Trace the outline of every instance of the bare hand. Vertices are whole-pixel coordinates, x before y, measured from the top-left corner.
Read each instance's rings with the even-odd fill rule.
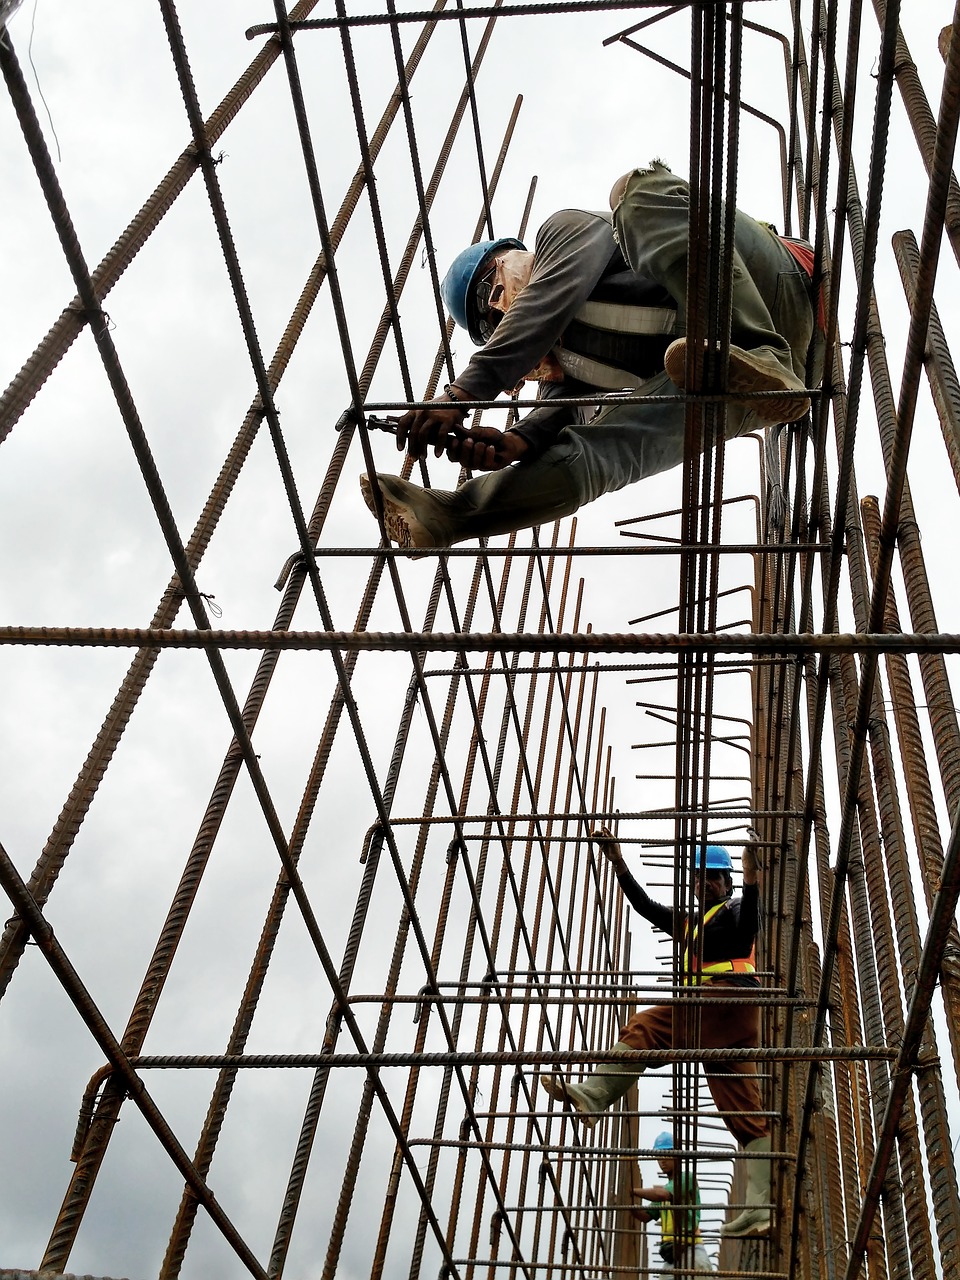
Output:
[[[622,851],[618,841],[608,827],[602,826],[591,833],[593,841],[597,845],[604,857],[616,867],[623,863]]]
[[[502,432],[496,428],[479,426],[448,437],[446,454],[450,460],[456,462],[473,471],[492,471],[501,469],[522,458],[528,451],[530,446],[522,436],[512,431]]]
[[[456,437],[464,431],[463,424],[467,411],[456,407],[446,395],[433,400],[423,409],[410,410],[401,417],[397,424],[397,448],[402,451],[406,445],[408,454],[415,459],[425,457],[428,446],[433,445],[436,458],[440,457]]]

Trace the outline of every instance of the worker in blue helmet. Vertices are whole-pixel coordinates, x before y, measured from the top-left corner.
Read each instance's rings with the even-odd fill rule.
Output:
[[[396,444],[414,458],[424,458],[430,448],[478,474],[455,490],[423,489],[398,476],[361,477],[364,498],[372,511],[383,514],[387,535],[410,549],[447,546],[473,537],[512,532],[569,514],[600,496],[682,463],[687,412],[678,392],[687,382],[687,242],[690,197],[687,184],[659,162],[621,177],[610,194],[611,211],[560,210],[539,227],[532,250],[513,238],[487,241],[460,252],[442,283],[443,298],[452,316],[480,348],[436,400],[399,418]],[[766,226],[738,212],[732,266],[732,327],[724,430],[727,438],[802,416],[810,405],[803,374],[811,341],[817,365],[822,345],[810,295],[810,247],[776,235]],[[462,400],[492,400],[526,380],[537,382],[540,404],[506,432],[485,424],[467,428]],[[618,392],[666,399],[624,404]],[[591,397],[582,407],[557,404],[559,397]]]
[[[695,851],[691,868],[693,889],[699,904],[694,912],[653,901],[629,871],[617,839],[603,826],[592,837],[613,868],[620,888],[630,905],[654,927],[670,935],[680,946],[682,984],[697,986],[704,997],[694,1029],[687,1026],[684,1014],[692,1005],[664,1003],[640,1010],[628,1020],[611,1052],[616,1055],[646,1050],[756,1048],[760,1043],[760,1007],[749,997],[759,989],[754,953],[760,927],[759,862],[756,845],[747,843],[742,856],[742,894],[734,896],[732,859],[726,848],[710,844]],[[770,1126],[764,1111],[755,1060],[704,1060],[703,1069],[718,1112],[748,1157],[746,1208],[720,1230],[723,1236],[765,1235],[770,1231]],[[623,1096],[645,1068],[640,1060],[604,1062],[581,1083],[554,1074],[540,1077],[547,1094],[577,1111],[582,1122],[591,1128],[602,1112]]]
[[[696,1178],[683,1170],[679,1152],[675,1150],[673,1134],[663,1130],[654,1140],[653,1147],[661,1173],[665,1175],[666,1183],[647,1186],[633,1184],[631,1212],[642,1222],[657,1221],[661,1225],[658,1251],[667,1271],[693,1269],[713,1272],[713,1264],[704,1246],[700,1229],[700,1196]],[[643,1199],[650,1202],[650,1208],[642,1206]]]
[[[506,257],[515,250],[526,255],[526,249],[521,241],[511,238],[477,242],[460,253],[454,261],[441,284],[441,295],[445,306],[456,323],[467,331],[476,345],[482,345],[490,339],[504,313],[497,305],[504,291],[503,263],[515,263],[518,259]],[[502,279],[497,279],[498,269]]]

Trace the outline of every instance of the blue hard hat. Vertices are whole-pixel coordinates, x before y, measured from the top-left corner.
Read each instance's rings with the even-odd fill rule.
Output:
[[[668,1131],[663,1131],[654,1139],[653,1146],[653,1150],[665,1150],[674,1148],[674,1141],[672,1133]]]
[[[481,312],[477,306],[475,289],[485,270],[499,253],[509,250],[525,250],[523,243],[513,237],[477,242],[458,254],[441,283],[441,293],[444,304],[456,323],[467,330],[475,345],[483,345],[490,337],[500,318],[500,312]]]
[[[699,854],[694,856],[694,872],[704,869],[709,870],[723,870],[731,873],[733,869],[732,861],[729,853],[724,847],[713,845],[707,845],[699,850]]]

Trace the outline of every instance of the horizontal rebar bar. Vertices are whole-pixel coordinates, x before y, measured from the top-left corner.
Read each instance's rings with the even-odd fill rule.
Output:
[[[0,884],[18,913],[25,923],[50,967],[117,1076],[122,1079],[130,1097],[188,1185],[246,1269],[260,1280],[267,1280],[267,1275],[176,1137],[173,1131],[131,1064],[131,1059],[124,1051],[57,939],[5,849],[0,845]]]
[[[256,1069],[294,1068],[299,1069],[369,1067],[415,1067],[419,1068],[480,1065],[591,1065],[614,1062],[626,1066],[633,1063],[643,1066],[679,1063],[739,1061],[850,1061],[895,1060],[898,1050],[882,1045],[832,1045],[815,1048],[789,1047],[719,1049],[715,1048],[660,1050],[614,1054],[604,1050],[461,1051],[428,1053],[293,1054],[267,1055],[142,1055],[129,1060],[135,1069],[218,1069],[222,1067]]]
[[[432,652],[456,651],[505,653],[518,652],[561,653],[623,652],[719,653],[850,654],[911,653],[960,653],[960,633],[940,633],[933,635],[904,633],[765,634],[730,635],[713,633],[655,634],[607,633],[484,633],[216,630],[182,629],[0,626],[0,644],[18,645],[165,648],[316,650],[339,652],[363,651]]]
[[[412,552],[402,547],[319,547],[314,552],[314,558],[358,558],[374,556],[428,558],[441,554],[458,558],[482,555],[486,558],[523,557],[541,557],[547,560],[633,556],[638,558],[665,557],[694,552],[716,552],[725,555],[765,555],[790,556],[798,552],[821,555],[832,550],[827,543],[734,543],[730,544],[703,542],[688,543],[671,539],[655,545],[622,544],[602,546],[559,546],[555,547],[527,546],[458,546],[442,548],[423,548]],[[621,530],[621,536],[627,538],[648,537]]]
[[[336,28],[347,26],[382,25],[411,22],[430,22],[443,19],[456,20],[467,18],[487,18],[505,16],[528,16],[584,12],[613,11],[631,8],[661,8],[664,0],[573,0],[572,4],[560,0],[542,0],[538,3],[507,5],[496,8],[485,7],[461,8],[438,13],[428,10],[349,16],[345,14],[323,19],[291,21],[288,25],[291,32]],[[247,40],[278,33],[279,27],[275,24],[255,24],[245,30]],[[693,0],[684,0],[689,5]]]

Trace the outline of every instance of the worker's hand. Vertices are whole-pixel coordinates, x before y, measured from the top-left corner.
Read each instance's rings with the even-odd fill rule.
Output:
[[[528,442],[516,432],[510,431],[503,432],[493,427],[479,426],[448,437],[446,453],[448,458],[473,471],[492,471],[501,469],[522,458],[530,449]]]
[[[608,827],[602,826],[593,831],[591,835],[594,842],[598,847],[603,855],[615,868],[624,865],[621,848],[618,841]]]
[[[435,457],[440,457],[448,447],[448,443],[464,432],[463,422],[468,411],[458,407],[445,395],[432,401],[424,408],[407,411],[398,421],[396,436],[398,450],[406,448],[409,455],[414,458],[423,458],[431,444],[434,448]]]
[[[742,867],[745,883],[755,883],[758,875],[762,868],[759,856],[759,846],[751,841],[744,846],[742,856]]]

